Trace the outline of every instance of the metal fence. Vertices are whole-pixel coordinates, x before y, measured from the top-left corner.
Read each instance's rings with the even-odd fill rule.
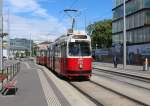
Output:
[[[5,66],[5,67],[0,73],[0,77],[2,86],[3,88],[3,84],[12,80],[12,78],[13,80],[16,75],[20,70],[20,62],[16,62],[16,63],[9,65]]]

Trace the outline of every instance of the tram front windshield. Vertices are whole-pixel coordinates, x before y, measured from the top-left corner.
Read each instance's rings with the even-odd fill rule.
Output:
[[[69,55],[72,56],[90,56],[91,55],[90,46],[89,42],[70,42],[69,45]]]

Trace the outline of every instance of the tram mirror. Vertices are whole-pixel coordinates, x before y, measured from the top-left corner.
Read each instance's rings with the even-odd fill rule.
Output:
[[[75,42],[75,39],[71,39],[71,42]]]

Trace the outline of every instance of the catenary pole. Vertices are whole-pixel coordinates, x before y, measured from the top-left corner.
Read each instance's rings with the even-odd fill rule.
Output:
[[[8,40],[6,41],[8,41],[8,45],[7,50],[8,59],[10,59],[10,9],[8,7],[8,17],[7,22],[8,26],[7,24],[8,30],[8,35],[7,36]]]
[[[31,40],[31,32],[30,34],[30,58],[32,55],[32,51]]]
[[[0,70],[3,70],[3,11],[2,13],[3,9],[3,0],[0,0]]]
[[[124,11],[124,19],[123,17],[124,21],[124,30],[123,33],[124,31],[123,40],[123,50],[124,48],[123,53],[123,68],[126,69],[126,0],[124,0],[124,5],[123,3]]]

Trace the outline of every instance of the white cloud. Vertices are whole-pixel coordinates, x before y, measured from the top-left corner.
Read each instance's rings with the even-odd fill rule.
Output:
[[[39,3],[38,4],[37,0],[7,0],[7,1],[12,9],[12,11],[16,13],[21,13],[19,12],[24,13],[28,13],[29,12],[35,15],[42,16],[43,18],[43,16],[47,17],[48,16],[47,11],[46,9],[42,8],[41,7]]]
[[[59,36],[64,32],[65,32],[65,26],[61,23],[59,22],[57,18],[52,16],[48,14],[46,9],[41,7],[41,6],[37,1],[39,0],[6,0],[7,4],[9,4],[9,8],[11,8],[10,13],[10,37],[13,38],[17,37],[18,38],[30,38],[30,34],[31,34],[31,38],[35,40],[47,40],[51,39],[53,40]],[[16,13],[19,14],[19,13],[28,14],[29,16],[33,16],[34,18],[30,18],[26,18],[22,16],[16,15]],[[36,15],[39,18],[35,18]],[[7,27],[5,27],[6,29],[7,31]],[[7,24],[6,22],[4,23]],[[6,26],[8,25],[4,25]]]
[[[17,37],[22,38],[22,37],[26,38],[30,38],[30,33],[32,37],[32,39],[37,40],[46,40],[51,39],[53,40],[59,36],[65,31],[65,27],[61,24],[53,17],[49,17],[48,19],[44,20],[27,19],[22,17],[16,16],[10,16],[10,33],[11,37]]]

